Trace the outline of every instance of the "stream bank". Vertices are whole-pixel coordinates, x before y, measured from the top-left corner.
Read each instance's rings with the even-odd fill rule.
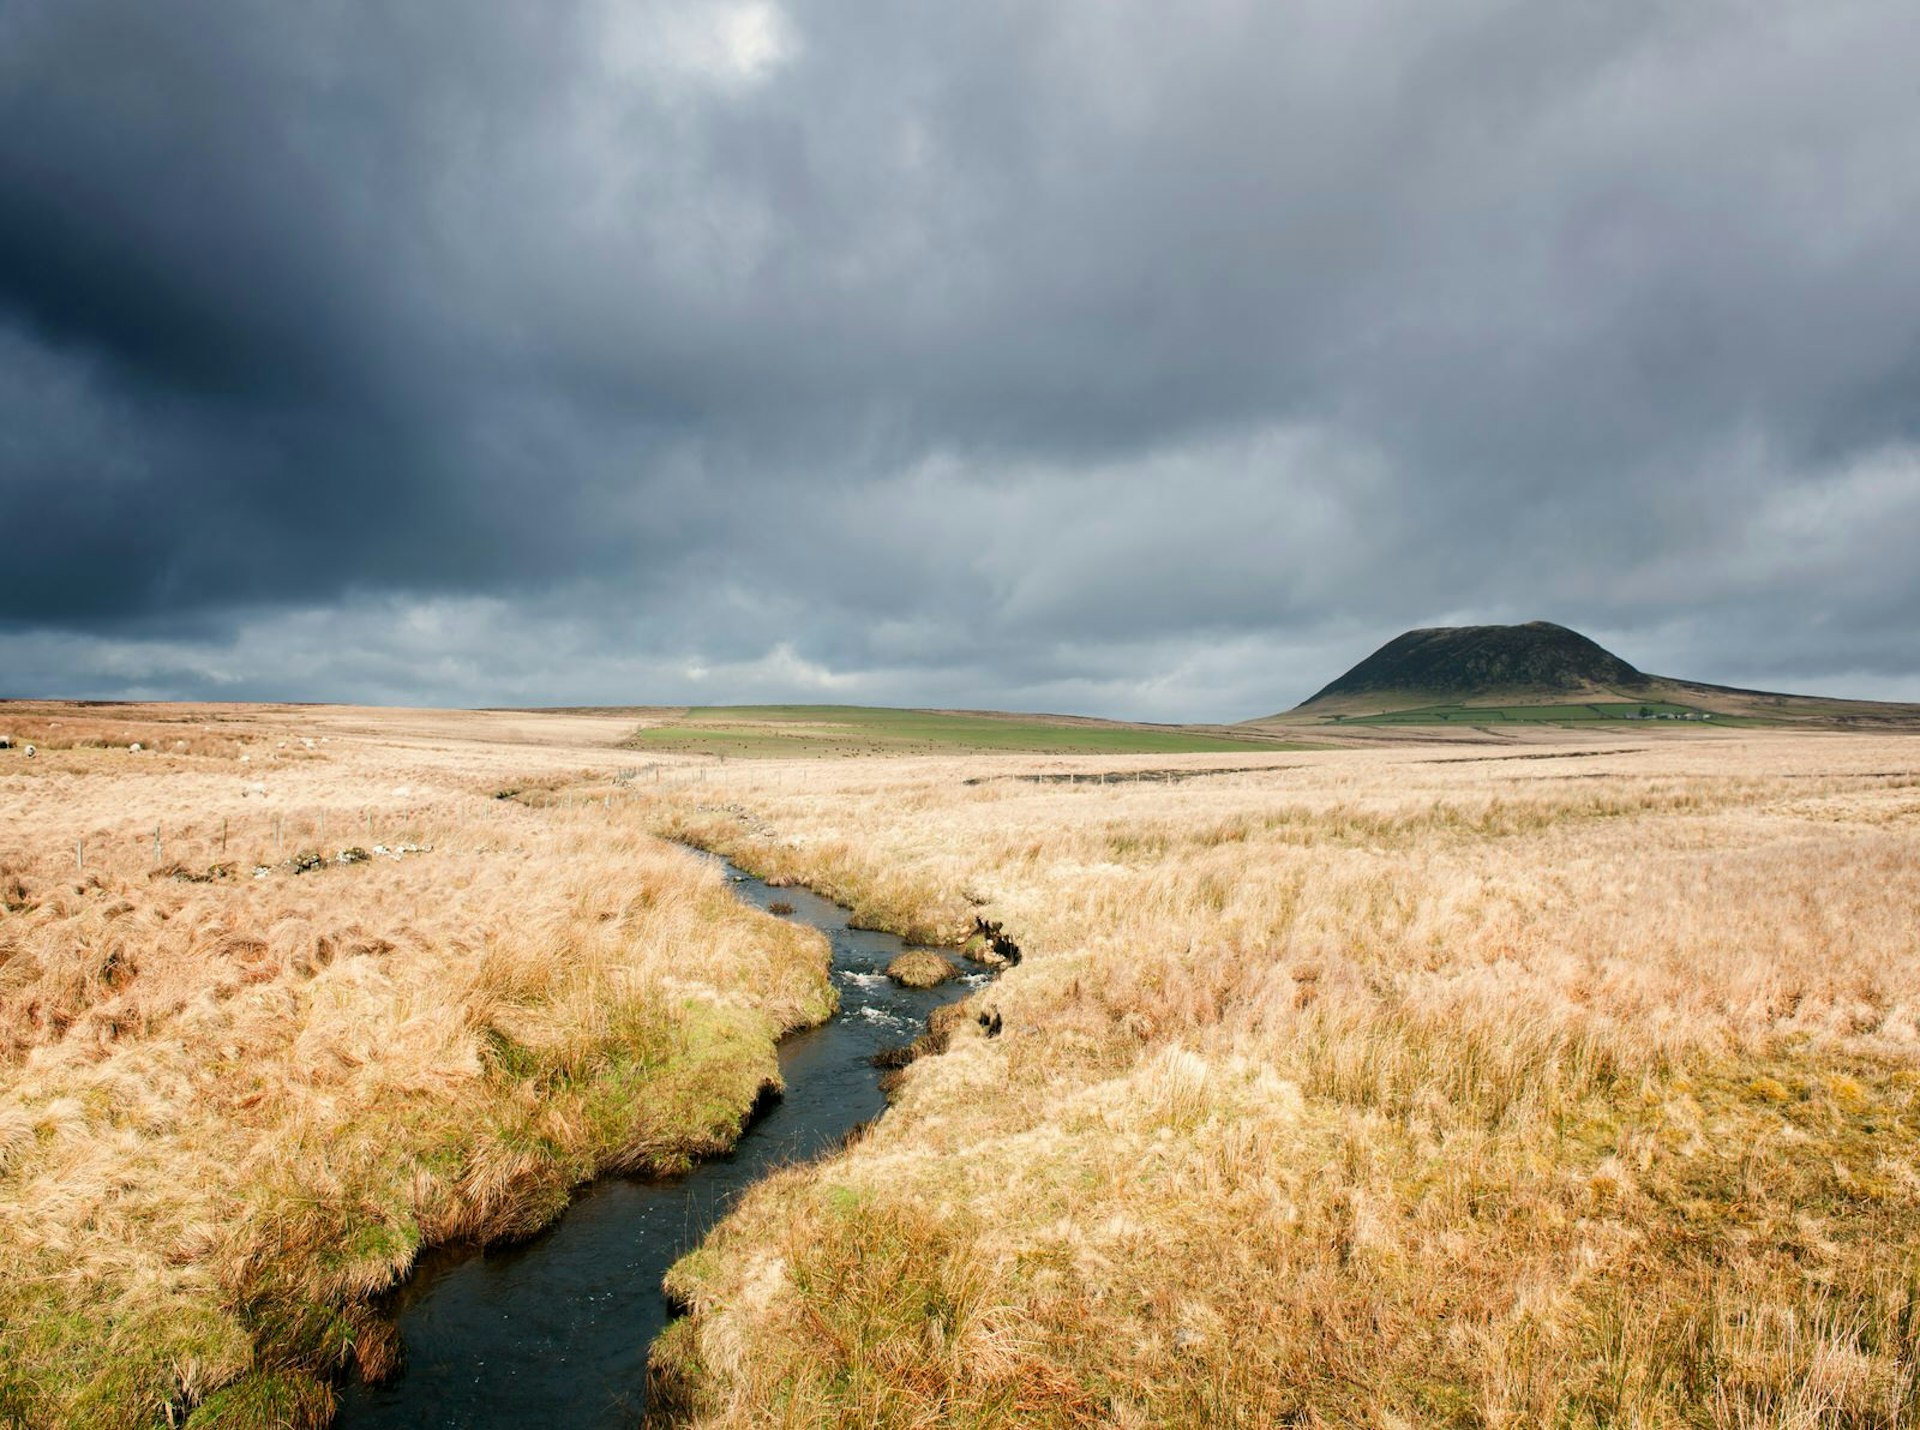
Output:
[[[671,1318],[661,1282],[672,1263],[698,1243],[747,1187],[782,1166],[819,1157],[886,1108],[881,1056],[922,1034],[935,1010],[966,997],[990,978],[978,971],[931,989],[899,988],[883,970],[911,947],[895,935],[848,926],[849,911],[801,887],[775,888],[726,864],[733,889],[747,902],[819,929],[829,940],[840,1009],[828,1022],[785,1038],[777,1050],[786,1092],[756,1117],[733,1150],[670,1179],[606,1179],[587,1186],[556,1224],[526,1243],[491,1250],[447,1249],[428,1254],[388,1304],[407,1351],[404,1373],[383,1385],[352,1384],[341,1395],[336,1424],[351,1430],[410,1427],[633,1426],[646,1416],[647,1350]]]

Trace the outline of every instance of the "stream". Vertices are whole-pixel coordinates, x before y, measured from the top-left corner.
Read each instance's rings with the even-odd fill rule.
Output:
[[[382,1386],[353,1382],[342,1391],[336,1425],[352,1430],[386,1427],[637,1426],[645,1415],[647,1350],[671,1316],[660,1285],[671,1263],[701,1240],[744,1190],[776,1168],[820,1156],[886,1107],[871,1055],[912,1040],[935,1008],[964,996],[989,978],[979,971],[930,991],[896,988],[881,970],[909,945],[891,934],[848,928],[848,911],[802,888],[774,888],[723,863],[736,894],[762,909],[782,900],[793,907],[792,919],[816,927],[829,938],[840,1009],[826,1024],[790,1035],[778,1047],[786,1093],[748,1126],[733,1151],[669,1179],[609,1178],[586,1185],[556,1223],[529,1241],[498,1249],[442,1248],[423,1253],[413,1273],[388,1301],[407,1349],[404,1372]]]

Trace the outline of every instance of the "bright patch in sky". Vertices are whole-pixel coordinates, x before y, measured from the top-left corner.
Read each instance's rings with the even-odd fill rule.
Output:
[[[625,0],[613,0],[601,10],[602,53],[609,68],[622,77],[633,79],[683,76],[726,87],[756,84],[771,73],[794,51],[793,32],[784,11],[767,0],[746,0],[742,3],[679,5],[640,4]]]

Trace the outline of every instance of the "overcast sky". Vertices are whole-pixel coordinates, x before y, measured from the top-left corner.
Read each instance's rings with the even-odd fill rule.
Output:
[[[1240,719],[1287,707],[1408,626],[1544,618],[1576,626],[1649,671],[1761,687],[1920,700],[1920,5],[1877,0],[1448,0],[726,3],[0,0],[0,694],[327,699],[467,705],[807,700],[1059,710],[1155,719]]]

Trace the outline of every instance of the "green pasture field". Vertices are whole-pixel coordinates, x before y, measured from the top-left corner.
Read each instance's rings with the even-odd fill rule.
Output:
[[[981,752],[1087,754],[1251,752],[1312,748],[1251,735],[1241,739],[1169,726],[1147,726],[1043,716],[889,709],[871,707],[782,705],[778,706],[696,707],[639,729],[623,743],[632,749],[744,757],[840,757]]]

